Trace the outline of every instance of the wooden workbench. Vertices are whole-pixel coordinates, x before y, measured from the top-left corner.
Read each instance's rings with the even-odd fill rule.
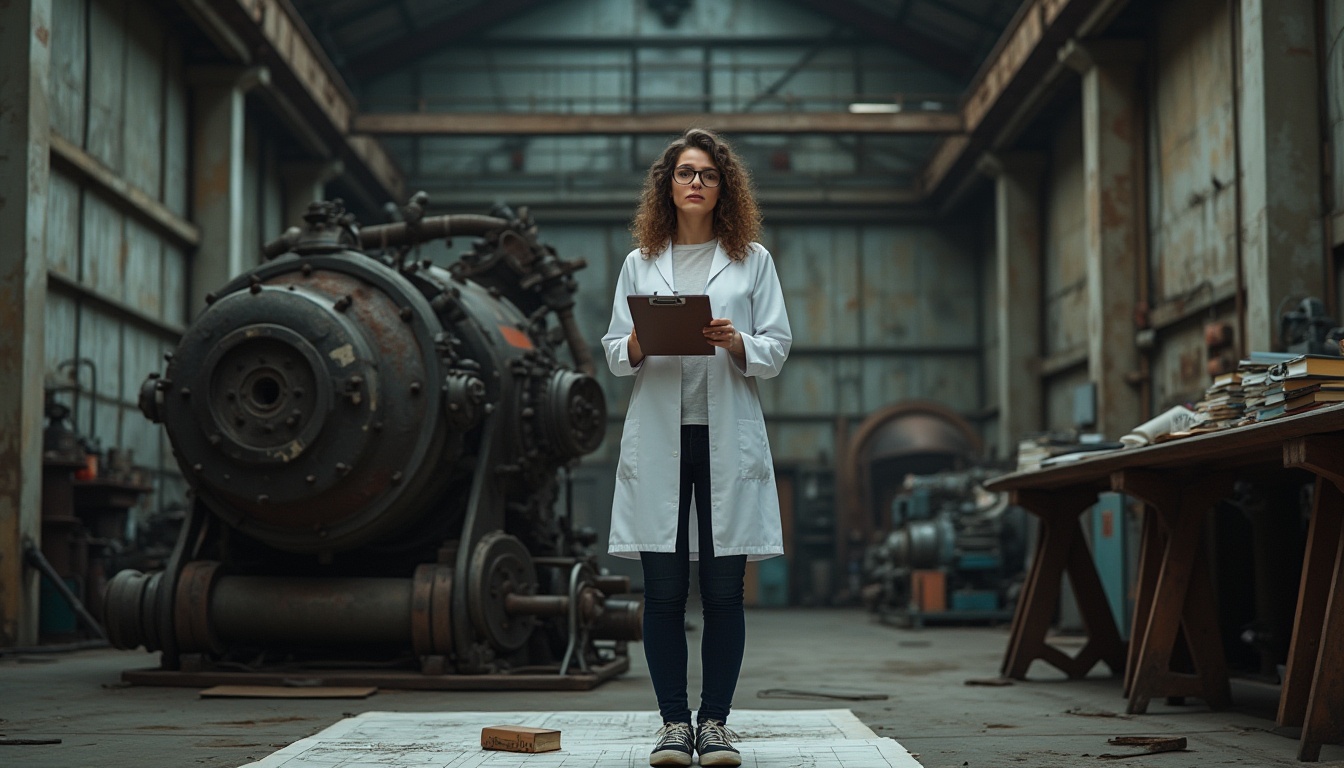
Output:
[[[1013,501],[1040,519],[1040,539],[1016,608],[1002,674],[1022,680],[1034,659],[1048,662],[1074,678],[1083,677],[1100,661],[1124,676],[1129,714],[1144,713],[1152,698],[1197,696],[1216,709],[1230,702],[1230,686],[1218,628],[1213,588],[1201,541],[1206,514],[1231,492],[1235,480],[1298,473],[1316,485],[1296,611],[1277,721],[1281,726],[1302,728],[1298,759],[1317,761],[1321,746],[1344,737],[1344,617],[1344,406],[1340,404],[1298,415],[1149,446],[1108,452],[1043,469],[1003,475],[985,485],[990,491],[1011,493]],[[1146,503],[1130,645],[1127,650],[1113,621],[1094,562],[1083,537],[1080,517],[1104,491],[1119,491]],[[1045,640],[1067,572],[1088,632],[1088,643],[1072,658]],[[1180,636],[1194,666],[1194,673],[1173,671],[1170,664]]]

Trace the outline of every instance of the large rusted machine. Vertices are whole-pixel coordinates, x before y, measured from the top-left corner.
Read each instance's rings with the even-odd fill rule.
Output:
[[[628,578],[601,575],[588,548],[594,537],[573,527],[562,474],[603,439],[607,406],[572,314],[578,261],[565,261],[540,241],[525,210],[498,209],[494,216],[423,216],[425,197],[416,196],[402,222],[361,228],[336,202],[313,203],[305,222],[266,247],[266,262],[207,297],[208,306],[187,331],[163,374],[151,374],[141,391],[141,410],[164,427],[193,492],[192,507],[165,571],[122,571],[108,584],[104,621],[114,646],[162,651],[160,669],[126,672],[130,682],[193,685],[246,677],[251,682],[299,677],[417,688],[588,688],[628,668],[627,642],[640,636],[642,602],[628,595]],[[415,257],[421,244],[454,236],[475,237],[473,248],[445,270]]]

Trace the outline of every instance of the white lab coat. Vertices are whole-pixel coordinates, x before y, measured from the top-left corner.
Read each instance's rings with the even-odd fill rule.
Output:
[[[744,261],[732,261],[720,246],[713,256],[706,288],[713,316],[731,319],[745,346],[745,369],[720,347],[709,361],[707,393],[711,466],[711,500],[715,556],[746,554],[751,561],[784,554],[778,496],[756,379],[778,376],[793,341],[776,269],[768,250],[753,242]],[[628,340],[633,324],[626,297],[631,294],[669,294],[675,291],[669,243],[656,258],[644,258],[638,249],[627,255],[618,280],[610,325],[602,341],[610,369],[616,376],[637,376],[623,430],[613,506],[609,553],[637,560],[641,551],[675,552],[680,484],[681,362],[676,356],[646,356],[636,368],[629,363]],[[691,559],[698,559],[697,521],[692,501],[689,537]]]

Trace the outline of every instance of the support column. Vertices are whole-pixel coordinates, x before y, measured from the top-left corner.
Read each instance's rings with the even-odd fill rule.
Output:
[[[1313,0],[1240,0],[1240,74],[1241,86],[1239,143],[1242,171],[1239,187],[1243,207],[1242,260],[1247,351],[1277,349],[1280,305],[1292,296],[1324,296],[1327,271],[1322,241],[1321,212],[1316,22]]]
[[[1141,396],[1134,379],[1141,366],[1136,340],[1135,312],[1139,295],[1140,266],[1145,179],[1143,160],[1144,123],[1138,64],[1142,57],[1142,45],[1131,41],[1070,42],[1060,51],[1060,59],[1082,74],[1083,143],[1087,221],[1085,254],[1088,304],[1088,364],[1095,402],[1095,430],[1114,440],[1140,422],[1142,413]]]
[[[4,232],[4,247],[0,247],[0,394],[0,484],[0,646],[28,645],[37,642],[38,613],[37,580],[23,567],[23,538],[40,541],[46,281],[45,217],[49,182],[49,77],[51,13],[50,0],[18,0],[0,6],[0,139],[0,232]]]
[[[243,248],[245,92],[251,87],[264,83],[270,74],[263,68],[248,70],[211,69],[192,71],[194,109],[193,118],[193,219],[200,229],[201,242],[192,263],[190,290],[189,317],[193,317],[204,308],[206,295],[254,263],[255,256]]]
[[[1044,428],[1044,421],[1040,374],[1042,294],[1042,230],[1041,189],[1046,156],[1035,151],[982,156],[978,170],[995,179],[995,229],[997,273],[997,399],[999,410],[998,456],[1013,457],[1022,435]]]
[[[283,229],[294,226],[304,227],[303,217],[312,202],[325,199],[324,185],[344,173],[344,164],[340,159],[330,160],[298,161],[284,164],[281,169],[283,185],[284,207]]]

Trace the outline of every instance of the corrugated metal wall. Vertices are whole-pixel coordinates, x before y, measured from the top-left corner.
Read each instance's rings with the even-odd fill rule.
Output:
[[[788,224],[769,227],[762,240],[775,258],[794,332],[794,345],[784,376],[759,382],[776,461],[799,464],[834,461],[834,428],[839,415],[854,421],[898,399],[934,399],[967,414],[981,410],[983,379],[980,341],[982,281],[976,244],[955,233],[926,226],[859,225],[843,226]],[[599,360],[603,358],[598,342],[609,322],[617,272],[631,246],[629,233],[618,225],[568,225],[548,223],[541,235],[566,258],[584,257],[590,266],[578,275],[581,288],[575,313]],[[603,447],[587,461],[614,464],[619,443],[619,418],[625,411],[633,380],[612,377],[602,365],[599,375],[608,394],[613,420]]]
[[[1340,42],[1344,35],[1344,0],[1325,0],[1324,51],[1326,70],[1323,85],[1326,94],[1325,111],[1329,128],[1327,138],[1333,148],[1331,172],[1331,200],[1335,214],[1333,240],[1337,244],[1344,240],[1344,46]],[[1344,271],[1337,251],[1336,256],[1336,319],[1344,323]]]
[[[147,224],[100,187],[67,170],[65,163],[53,163],[48,208],[48,265],[53,276],[48,298],[46,343],[48,379],[59,386],[70,383],[70,368],[61,364],[81,357],[90,360],[96,370],[96,399],[81,394],[77,427],[106,447],[131,449],[135,463],[155,482],[155,493],[144,502],[147,509],[183,503],[186,491],[161,428],[145,419],[136,406],[140,386],[148,372],[163,369],[163,354],[172,350],[190,315],[186,303],[191,255],[164,232]],[[130,185],[184,219],[189,218],[190,99],[181,37],[170,29],[160,8],[148,0],[53,0],[52,63],[52,130]],[[247,205],[243,218],[244,242],[260,256],[259,244],[281,232],[282,197],[275,138],[256,127],[254,115],[249,120],[244,186]],[[95,389],[92,371],[86,366],[79,371],[79,387],[86,393]]]
[[[157,487],[153,505],[183,499],[184,491],[160,429],[140,415],[135,403],[146,372],[162,368],[162,355],[175,345],[176,332],[186,321],[184,301],[188,255],[174,243],[125,212],[98,189],[80,182],[54,163],[49,197],[47,244],[49,271],[68,280],[51,283],[47,308],[47,372],[54,382],[68,381],[67,359],[86,358],[96,367],[96,398],[80,397],[79,430],[96,437],[103,446],[131,449],[135,464],[149,472]],[[180,41],[170,34],[157,8],[142,0],[53,0],[52,63],[52,131],[85,151],[118,176],[182,217],[187,214],[187,98]],[[84,367],[78,376],[85,393],[94,389],[92,372]],[[143,318],[118,311],[118,306],[135,308]]]

